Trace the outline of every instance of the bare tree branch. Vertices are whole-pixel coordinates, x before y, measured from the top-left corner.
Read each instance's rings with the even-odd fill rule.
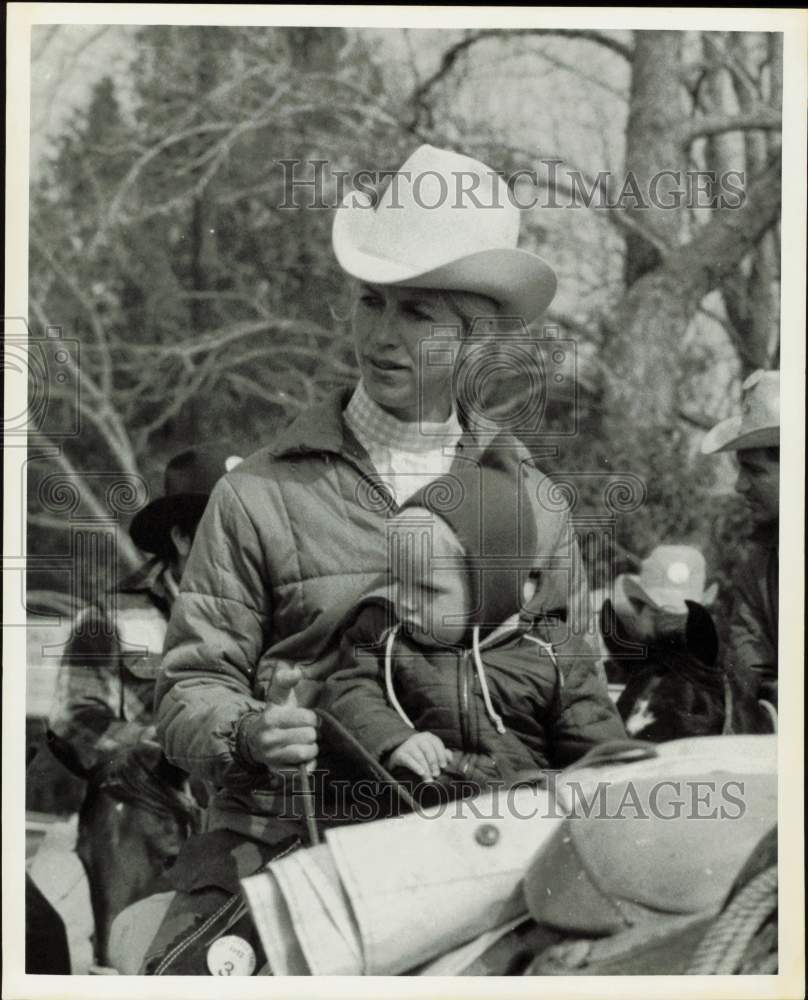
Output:
[[[749,72],[747,68],[727,46],[723,33],[707,31],[702,33],[703,42],[712,49],[718,62],[729,70],[738,86],[759,100],[762,96],[758,82]]]
[[[279,334],[296,334],[302,336],[313,336],[328,340],[333,339],[333,332],[312,322],[299,319],[269,318],[239,323],[217,329],[202,336],[175,343],[145,346],[129,345],[128,350],[135,353],[143,353],[156,358],[181,357],[189,358],[215,350],[247,337],[272,332]]]
[[[625,91],[611,85],[597,73],[588,73],[579,65],[567,62],[543,49],[536,52],[538,57],[555,67],[574,74],[579,78],[585,80],[610,94],[619,100],[625,101],[627,95]]]
[[[37,26],[32,32],[31,39],[31,58],[32,64],[35,63],[43,56],[51,42],[56,38],[60,30],[60,26],[56,24],[50,25]]]
[[[39,253],[47,260],[54,272],[62,281],[85,311],[96,339],[99,351],[101,374],[100,394],[108,397],[112,386],[112,366],[106,330],[91,299],[87,295],[71,273],[56,257],[50,248],[49,241],[43,238],[35,226],[30,226],[30,241]]]
[[[653,246],[664,256],[670,249],[669,244],[656,233],[640,221],[636,214],[632,214],[624,208],[617,205],[610,191],[610,175],[606,181],[605,196],[601,203],[597,203],[597,211],[603,212],[609,223],[624,234],[629,233],[639,236]],[[581,171],[575,171],[580,175],[583,182],[588,185],[590,191],[594,189],[596,180]],[[568,196],[574,192],[572,182],[568,180],[567,188],[547,184],[548,190],[563,190]]]
[[[760,130],[779,131],[783,125],[780,114],[767,107],[763,106],[755,110],[736,115],[730,115],[698,116],[683,123],[680,134],[681,146],[686,146],[696,139],[735,131]]]
[[[137,464],[128,434],[111,398],[103,393],[83,368],[79,366],[69,352],[65,352],[66,358],[65,363],[70,369],[80,389],[81,413],[94,425],[116,459],[126,472],[134,475],[138,474]],[[54,325],[47,316],[41,303],[33,295],[29,301],[44,329]]]
[[[65,473],[75,485],[81,501],[92,515],[103,521],[108,521],[111,513],[100,500],[94,495],[82,473],[74,466],[62,447],[54,445],[45,435],[37,435],[41,442],[52,450],[50,457]],[[134,544],[128,534],[120,525],[116,524],[115,533],[119,554],[127,565],[134,570],[140,563],[141,559]],[[55,525],[51,524],[47,525],[65,530],[69,528],[69,520],[61,517]],[[48,514],[36,513],[35,517],[39,518],[39,523],[43,524],[43,518],[47,518]]]
[[[484,29],[470,34],[444,52],[439,68],[419,85],[410,96],[408,103],[423,108],[432,89],[451,72],[459,57],[471,47],[481,41],[495,38],[502,39],[515,36],[526,37],[531,35],[554,36],[571,40],[580,39],[593,42],[610,50],[630,62],[633,55],[631,47],[616,39],[597,30],[581,29]]]
[[[715,287],[720,279],[736,270],[741,260],[776,222],[780,215],[781,179],[779,162],[774,162],[763,174],[753,180],[746,192],[746,204],[742,207],[717,209],[711,222],[700,229],[689,243],[672,251],[663,266],[679,273],[684,280],[692,279],[694,284],[704,288],[702,296]]]
[[[556,324],[576,335],[583,338],[588,342],[595,344],[599,342],[601,338],[599,333],[596,329],[568,314],[559,312],[554,310],[549,310],[545,315],[545,320],[551,324]]]
[[[285,409],[291,409],[297,412],[301,411],[309,404],[296,398],[293,393],[283,390],[270,390],[264,385],[238,372],[228,372],[226,376],[227,382],[245,398],[253,396],[265,402],[273,403]]]

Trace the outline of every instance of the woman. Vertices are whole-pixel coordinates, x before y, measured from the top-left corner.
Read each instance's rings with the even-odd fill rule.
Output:
[[[216,487],[198,532],[171,620],[157,692],[158,735],[170,760],[220,789],[209,809],[210,832],[187,846],[174,872],[178,894],[146,959],[146,971],[169,974],[212,971],[223,960],[219,936],[244,935],[248,949],[259,948],[230,893],[238,893],[238,880],[303,840],[298,822],[284,815],[277,770],[314,761],[318,752],[315,714],[310,708],[320,682],[335,666],[337,644],[327,642],[335,608],[353,604],[387,568],[386,520],[405,498],[449,469],[456,452],[476,446],[461,425],[452,402],[453,370],[460,338],[476,317],[510,316],[529,322],[545,311],[557,287],[554,273],[541,258],[516,248],[520,216],[502,180],[482,162],[424,145],[414,153],[375,201],[351,193],[334,220],[333,245],[339,264],[357,283],[352,319],[360,383],[299,417],[274,443],[245,461]],[[583,585],[577,578],[563,516],[536,509],[540,553],[554,558],[560,570],[546,573],[537,599],[548,609],[563,610]],[[189,948],[183,935],[218,908],[225,910]],[[292,665],[281,690],[274,668],[280,661]],[[295,684],[294,700],[283,692]]]

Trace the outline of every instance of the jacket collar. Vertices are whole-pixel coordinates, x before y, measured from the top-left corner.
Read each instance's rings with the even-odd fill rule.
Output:
[[[332,611],[332,626],[330,634],[342,634],[353,620],[357,618],[362,608],[374,605],[385,611],[390,625],[397,627],[401,623],[396,619],[390,588],[382,574],[360,600],[350,605],[349,609],[340,613]],[[516,634],[520,634],[530,630],[534,623],[532,619],[528,618],[517,612],[512,615],[480,641],[480,650],[486,649],[511,639]],[[471,644],[469,643],[463,650],[471,650]]]
[[[443,421],[430,421],[404,422],[390,414],[369,395],[362,379],[360,379],[344,411],[345,423],[352,428],[357,438],[371,451],[380,448],[391,452],[420,453],[434,451],[447,445],[454,446],[463,433],[457,415],[456,408],[452,407],[449,418]]]
[[[349,433],[343,419],[343,411],[353,393],[353,388],[344,388],[330,394],[318,404],[302,413],[283,431],[278,435],[271,447],[272,453],[278,457],[309,452],[326,451],[340,454],[346,451],[346,439]]]
[[[480,641],[479,648],[482,651],[501,645],[530,630],[533,623],[523,618],[520,614],[515,613]],[[457,653],[469,652],[472,648],[471,640],[467,644],[454,648]],[[374,595],[373,603],[384,606],[382,600]],[[394,622],[394,614],[390,611],[390,620]],[[428,654],[434,650],[425,650]]]
[[[480,650],[496,645],[507,638],[510,638],[514,632],[522,632],[528,629],[529,623],[524,620],[518,612],[512,615],[485,637],[480,643]]]
[[[369,456],[345,423],[343,412],[353,393],[355,387],[347,387],[331,393],[323,401],[302,413],[285,429],[278,435],[270,446],[271,453],[276,457],[283,457],[314,452],[327,452],[350,455],[366,463],[370,462]],[[476,442],[468,430],[464,430],[457,449],[476,446]]]

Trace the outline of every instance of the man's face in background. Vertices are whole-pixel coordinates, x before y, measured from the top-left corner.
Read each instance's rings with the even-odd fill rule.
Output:
[[[739,468],[735,489],[743,498],[755,523],[764,524],[777,519],[779,515],[779,448],[757,448],[755,449],[744,449],[737,452]]]

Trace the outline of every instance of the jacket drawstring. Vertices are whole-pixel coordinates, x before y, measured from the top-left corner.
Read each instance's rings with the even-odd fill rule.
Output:
[[[501,717],[495,710],[492,703],[479,648],[479,625],[474,625],[472,640],[473,658],[478,678],[480,683],[483,699],[489,718],[494,725],[498,733],[502,735],[507,732]]]
[[[499,734],[504,735],[507,731],[502,719],[493,706],[479,648],[479,626],[475,626],[473,632],[472,649],[474,662],[481,689],[483,699],[488,716]],[[416,728],[400,704],[395,694],[392,676],[392,653],[398,626],[394,626],[390,631],[386,641],[385,650],[385,686],[388,699],[391,705],[406,724],[411,728]]]
[[[168,567],[163,576],[163,583],[173,603],[176,600],[180,593],[178,584],[175,580],[170,568]]]
[[[564,688],[564,679],[563,674],[558,666],[557,660],[552,643],[545,641],[534,635],[528,634],[524,637],[540,646],[548,655],[556,668],[558,674],[559,686]]]
[[[778,728],[778,714],[773,704],[765,699],[760,699],[758,703],[766,710],[771,720],[773,727],[772,732],[776,733]]]
[[[390,631],[386,642],[385,653],[385,683],[387,696],[390,703],[402,719],[410,728],[415,729],[414,725],[405,712],[399,702],[394,692],[392,676],[392,652],[395,639],[399,626],[395,626]]]

